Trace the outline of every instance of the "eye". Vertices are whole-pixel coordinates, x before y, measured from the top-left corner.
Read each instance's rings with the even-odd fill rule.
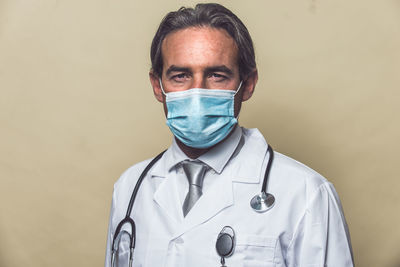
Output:
[[[228,77],[222,74],[218,73],[210,73],[208,76],[208,78],[212,79],[213,81],[220,82],[225,81]]]
[[[186,73],[179,73],[174,75],[170,78],[174,81],[177,82],[183,82],[189,78],[189,75]]]

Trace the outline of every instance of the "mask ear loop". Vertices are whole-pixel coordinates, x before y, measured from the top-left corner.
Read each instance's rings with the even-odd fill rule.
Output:
[[[237,93],[238,93],[241,88],[243,80],[242,79],[238,87],[238,88],[233,96],[233,99]],[[237,116],[235,117],[236,119],[237,120],[239,116],[240,112],[239,112]]]
[[[159,82],[160,86],[161,89],[163,94],[166,96],[166,94],[163,87],[162,83],[161,78],[159,78]]]
[[[234,96],[240,91],[243,81],[244,80],[241,80],[239,85],[234,95],[232,96]]]

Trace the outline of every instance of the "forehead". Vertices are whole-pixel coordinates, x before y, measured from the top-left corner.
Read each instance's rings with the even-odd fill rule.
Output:
[[[232,37],[223,29],[217,29],[209,27],[191,27],[186,29],[178,30],[167,35],[162,44],[162,51],[164,66],[164,68],[171,65],[186,66],[207,66],[224,64],[232,67],[237,64],[237,57],[238,49],[236,44]]]

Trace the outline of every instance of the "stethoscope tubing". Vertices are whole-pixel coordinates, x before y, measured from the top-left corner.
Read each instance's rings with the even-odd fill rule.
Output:
[[[131,213],[133,208],[133,205],[141,184],[148,172],[155,163],[162,157],[166,150],[164,150],[154,158],[151,161],[146,167],[141,174],[135,186],[130,199],[127,210],[125,218],[118,224],[114,234],[112,246],[112,250],[114,251],[115,241],[117,237],[121,230],[122,226],[126,223],[130,224],[132,232],[131,231],[130,240],[130,248],[132,251],[135,247],[136,239],[136,227],[134,221],[130,216]]]
[[[133,205],[138,192],[141,184],[148,172],[152,167],[163,155],[166,151],[167,150],[164,150],[154,158],[153,159],[146,167],[141,174],[136,184],[130,199],[126,214],[126,217],[129,217],[132,211]]]
[[[267,185],[269,177],[270,171],[274,157],[274,153],[272,148],[269,144],[267,150],[269,154],[269,157],[266,169],[262,186],[262,192],[266,193],[267,191]]]
[[[131,266],[133,259],[133,251],[135,247],[136,239],[136,228],[134,220],[130,217],[136,197],[142,183],[148,172],[157,161],[162,157],[166,150],[164,150],[154,158],[150,162],[143,171],[140,176],[135,186],[130,199],[126,213],[125,218],[118,224],[116,229],[114,233],[112,245],[112,266],[114,266],[114,258],[116,250],[115,249],[115,242],[118,236],[121,231],[123,225],[127,223],[130,224],[132,233],[130,236],[130,260],[129,265]],[[268,180],[270,171],[274,157],[274,153],[272,148],[269,144],[267,150],[269,154],[269,157],[265,173],[261,192],[266,194]]]

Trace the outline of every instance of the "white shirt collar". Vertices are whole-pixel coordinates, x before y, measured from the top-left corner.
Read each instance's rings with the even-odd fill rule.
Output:
[[[242,129],[238,124],[228,138],[224,140],[220,143],[204,154],[196,159],[206,164],[216,172],[220,174],[233,154],[239,143],[242,136]],[[169,171],[183,161],[188,160],[193,160],[188,157],[179,147],[174,137],[172,145],[169,151],[170,152],[168,157],[166,157],[165,168]]]
[[[239,144],[240,140],[242,136],[242,128],[238,125],[237,125],[230,136],[225,140],[220,143],[206,153],[201,156],[197,159],[205,163],[209,166],[216,172],[220,174],[232,156],[236,149]]]
[[[267,149],[267,144],[261,133],[256,129],[247,129],[237,126],[232,133],[226,140],[219,144],[201,157],[201,159],[216,171],[221,171],[229,165],[233,167],[227,175],[231,176],[233,181],[251,183],[258,183],[263,176],[264,169],[260,168],[267,163],[263,162],[269,158],[266,157]],[[180,149],[176,143],[174,142],[159,161],[148,173],[153,177],[165,177],[171,169],[184,160],[190,160]],[[232,144],[227,146],[229,148],[219,148],[220,144],[222,146],[225,141]],[[213,149],[217,150],[215,153]],[[225,151],[221,149],[228,149]]]

